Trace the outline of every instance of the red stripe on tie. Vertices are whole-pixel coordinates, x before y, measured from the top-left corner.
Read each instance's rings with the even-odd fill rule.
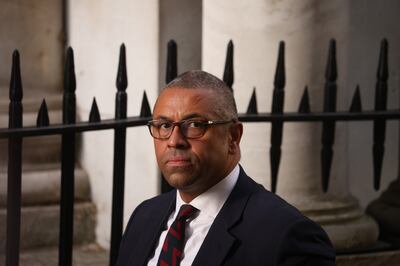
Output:
[[[168,266],[170,265],[163,260],[160,261],[160,266]]]
[[[170,239],[166,238],[163,245],[162,250],[165,252],[169,251],[168,250],[168,246],[169,240]]]
[[[171,227],[169,231],[170,234],[179,240],[181,240],[181,231],[177,231],[175,230]]]
[[[178,265],[177,262],[180,262],[180,258],[182,254],[183,253],[179,250],[175,248],[173,248],[172,259],[172,266],[176,266]]]

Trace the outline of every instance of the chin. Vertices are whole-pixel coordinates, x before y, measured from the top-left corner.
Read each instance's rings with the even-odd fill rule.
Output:
[[[165,177],[170,186],[171,186],[179,190],[184,190],[194,184],[196,179],[192,174],[186,173],[173,173],[168,175],[164,174]]]

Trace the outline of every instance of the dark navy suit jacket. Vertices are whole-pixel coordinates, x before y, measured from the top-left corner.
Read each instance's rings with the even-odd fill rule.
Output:
[[[238,181],[229,197],[214,221],[192,265],[206,266],[217,265],[235,265],[239,266],[260,265],[282,266],[297,265],[304,265],[327,266],[335,265],[335,253],[327,236],[321,227],[302,215],[299,211],[282,199],[266,190],[247,176],[241,167]],[[169,216],[175,208],[176,190],[169,192],[143,202],[134,211],[126,228],[120,247],[117,266],[147,265],[148,260],[152,256],[162,230],[166,225]]]

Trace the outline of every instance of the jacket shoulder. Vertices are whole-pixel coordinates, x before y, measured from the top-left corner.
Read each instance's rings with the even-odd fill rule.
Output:
[[[175,200],[176,191],[174,190],[169,192],[158,195],[152,198],[146,200],[140,203],[134,210],[127,225],[127,228],[129,228],[132,222],[135,218],[145,219],[152,216],[156,213],[164,212],[166,209],[170,209],[171,205]]]
[[[251,212],[257,213],[258,219],[262,218],[264,216],[270,220],[280,220],[285,217],[288,217],[282,221],[293,221],[293,219],[301,219],[306,218],[299,210],[279,196],[273,193],[266,189],[260,184],[256,182],[251,178],[242,170],[240,178],[241,178],[239,185],[245,189],[249,195],[248,201],[245,209],[247,213],[245,214],[253,213]],[[273,213],[275,215],[270,215]]]
[[[335,257],[335,252],[329,239],[322,227],[305,216],[296,208],[277,195],[269,191],[246,175],[245,182],[251,190],[247,203],[244,209],[240,225],[233,230],[242,241],[243,244],[247,243],[251,248],[248,252],[254,252],[258,254],[264,254],[269,253],[272,261],[267,262],[273,265],[304,265],[300,262],[319,262],[311,265],[334,265]],[[250,231],[248,228],[255,229]],[[265,242],[266,237],[269,241]]]

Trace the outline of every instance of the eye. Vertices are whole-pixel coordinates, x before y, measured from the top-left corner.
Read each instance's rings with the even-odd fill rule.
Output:
[[[167,129],[171,127],[172,125],[172,123],[167,121],[153,121],[152,125],[156,128],[159,129]]]
[[[204,121],[187,121],[187,127],[190,128],[200,128],[204,126]]]
[[[159,127],[164,129],[169,128],[173,125],[169,122],[161,122]]]

